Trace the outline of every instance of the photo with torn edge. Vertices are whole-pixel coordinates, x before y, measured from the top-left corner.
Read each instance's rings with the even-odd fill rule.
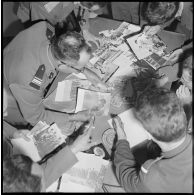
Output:
[[[116,29],[102,31],[99,33],[105,43],[110,43],[115,46],[118,46],[124,42],[124,41],[123,37],[127,35],[131,34],[135,32],[137,32],[141,29],[140,26],[134,25],[135,24],[130,24],[126,22],[122,22],[118,28]]]
[[[34,143],[37,148],[39,154],[41,158],[42,158],[51,152],[63,143],[65,142],[65,140],[66,136],[62,134],[61,130],[58,128],[56,124],[54,124],[41,131],[33,132],[33,139]]]
[[[79,88],[78,91],[77,99],[77,103],[75,112],[81,111],[84,110],[90,110],[95,111],[97,116],[108,115],[110,107],[111,94],[110,93],[106,93],[94,91],[83,89]]]
[[[127,37],[126,39],[129,45],[137,57],[138,59],[142,59],[147,57],[153,53],[155,53],[159,55],[160,56],[164,54],[165,50],[167,47],[163,41],[156,35],[155,35],[151,37],[146,36],[144,33],[140,33],[131,37]]]

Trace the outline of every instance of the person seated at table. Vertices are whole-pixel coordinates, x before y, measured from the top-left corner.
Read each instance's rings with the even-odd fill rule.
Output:
[[[98,46],[99,45],[98,40],[100,40],[89,32],[89,18],[93,18],[103,13],[103,10],[107,3],[105,2],[27,2],[20,2],[18,8],[17,15],[22,22],[26,26],[25,24],[31,24],[37,21],[43,20],[47,20],[56,30],[57,35],[58,34],[64,33],[68,30],[75,30],[79,32],[82,30],[84,38],[89,42],[90,40]],[[55,31],[50,25],[52,31]]]
[[[50,85],[58,72],[62,72],[66,75],[73,73],[77,73],[82,72],[94,85],[99,87],[102,89],[107,89],[107,87],[95,73],[85,67],[89,60],[91,55],[91,49],[80,34],[76,32],[68,32],[58,37],[55,36],[49,41],[46,35],[47,26],[46,22],[40,22],[21,32],[10,42],[4,50],[4,75],[6,88],[13,100],[16,100],[15,104],[10,105],[8,100],[8,108],[14,108],[18,111],[16,115],[20,114],[22,119],[23,119],[29,123],[33,126],[39,121],[44,121],[48,124],[54,123],[55,121],[59,128],[64,128],[67,135],[71,134],[74,129],[74,125],[72,125],[76,121],[82,122],[89,120],[92,114],[88,111],[82,111],[72,114],[63,113],[47,109],[44,105],[43,101],[46,93]],[[4,119],[14,125],[21,122],[13,117],[9,119],[9,109],[8,111],[8,117]],[[70,128],[71,124],[72,128]]]
[[[40,165],[38,163],[34,162],[28,157],[21,154],[16,154],[9,156],[5,158],[3,153],[3,192],[45,192],[47,188],[76,163],[78,160],[75,154],[81,151],[87,150],[98,143],[91,142],[90,136],[93,128],[91,125],[83,134],[78,136],[74,142],[70,145],[66,146],[57,153],[55,154],[44,163]],[[6,144],[2,146],[6,148]]]
[[[123,122],[121,120],[118,116],[113,119],[113,126],[117,133],[118,140],[116,144],[116,150],[114,156],[114,165],[116,169],[116,175],[120,183],[126,192],[179,192],[192,193],[192,181],[193,177],[192,164],[192,136],[187,133],[187,123],[186,116],[181,103],[179,99],[175,93],[163,88],[151,88],[146,90],[138,97],[135,109],[135,115],[141,122],[146,131],[153,141],[159,145],[162,151],[161,156],[155,159],[147,160],[139,169],[136,165],[136,161],[133,155],[126,137],[124,130]]]
[[[136,24],[142,26],[140,27],[144,27],[143,31],[146,34],[151,36],[155,34],[172,23],[175,18],[181,15],[181,11],[183,7],[183,6],[182,2],[112,2],[112,11],[113,17],[114,19],[121,20]]]

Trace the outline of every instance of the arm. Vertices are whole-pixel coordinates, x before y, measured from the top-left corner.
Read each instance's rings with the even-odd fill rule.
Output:
[[[54,182],[64,173],[69,169],[78,161],[75,155],[67,145],[65,148],[64,148],[52,157],[51,158],[47,160],[47,162],[41,165],[43,167],[44,171],[44,176],[46,179],[46,187],[50,186],[53,182]]]
[[[114,165],[116,168],[116,175],[120,183],[127,193],[128,192],[146,192],[149,190],[145,187],[143,183],[143,177],[141,173],[139,172],[138,171],[136,167],[136,162],[134,157],[130,149],[129,144],[127,140],[119,140],[116,145],[116,149],[114,157]]]

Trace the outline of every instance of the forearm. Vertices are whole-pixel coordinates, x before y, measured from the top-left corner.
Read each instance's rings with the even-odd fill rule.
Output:
[[[192,40],[190,43],[186,44],[185,43],[182,47],[183,51],[184,51],[188,49],[193,47],[193,46],[192,42],[193,44]]]
[[[116,168],[116,174],[119,181],[122,186],[125,190],[127,192],[146,192],[148,191],[144,185],[142,181],[141,174],[140,176],[139,172],[136,167],[136,162],[134,157],[130,149],[129,144],[127,140],[119,140],[116,145],[116,149],[114,157],[114,164]]]
[[[44,174],[46,181],[46,187],[50,186],[53,182],[54,182],[63,174],[69,169],[78,161],[74,153],[70,150],[69,146],[67,146],[64,148],[52,157],[49,159],[48,159],[46,163],[42,164],[43,170],[44,168]]]

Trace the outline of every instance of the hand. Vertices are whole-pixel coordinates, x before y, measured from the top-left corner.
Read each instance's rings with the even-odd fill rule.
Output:
[[[77,137],[77,138],[70,147],[72,151],[72,152],[76,154],[78,152],[84,151],[89,149],[93,146],[97,145],[97,143],[95,142],[91,142],[91,137],[92,131],[94,128],[93,124],[94,120],[94,118],[92,118],[88,127],[85,129],[83,134]]]
[[[84,111],[80,111],[72,115],[71,116],[69,120],[70,121],[81,121],[86,122],[84,121],[89,121],[94,114],[94,113],[89,110],[82,110]]]
[[[103,82],[99,76],[94,72],[87,68],[85,68],[84,71],[84,73],[87,78],[93,85],[101,90],[106,91],[108,90],[108,88],[107,84]]]
[[[181,53],[183,53],[183,48],[182,50],[181,48],[176,50],[169,56],[168,61],[168,62],[172,62],[172,63],[177,61],[178,60]]]
[[[154,26],[145,26],[143,30],[143,31],[145,34],[145,35],[150,37],[156,34],[160,31],[161,27],[158,25]]]
[[[98,48],[100,45],[99,38],[98,38],[92,34],[87,30],[83,30],[83,36],[87,43],[92,47],[92,46],[89,42],[89,41],[93,42]]]
[[[18,130],[14,132],[13,137],[14,139],[18,138],[22,138],[26,140],[27,141],[31,141],[31,139],[27,136],[31,133],[30,132],[29,130]]]
[[[126,135],[124,131],[124,125],[119,116],[115,116],[112,120],[113,127],[115,130],[117,134],[118,138],[118,140],[125,139],[127,139]]]
[[[169,78],[165,75],[160,78],[156,80],[156,83],[157,87],[161,87],[165,85],[169,80]]]
[[[182,85],[177,89],[176,94],[183,104],[190,104],[192,101],[192,96],[189,90],[185,85]]]

